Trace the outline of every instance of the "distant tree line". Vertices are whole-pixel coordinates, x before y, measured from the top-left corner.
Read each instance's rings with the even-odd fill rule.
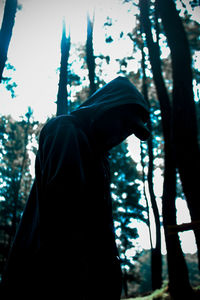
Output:
[[[39,133],[38,126],[40,125],[35,120],[34,122],[31,109],[29,109],[25,116],[20,121],[16,121],[10,116],[1,116],[0,123],[0,199],[0,273],[2,273],[12,242],[26,202],[28,197],[33,180],[30,171],[30,151],[36,151],[33,141]]]

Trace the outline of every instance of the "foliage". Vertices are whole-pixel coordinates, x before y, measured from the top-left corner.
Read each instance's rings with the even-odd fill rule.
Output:
[[[133,224],[133,220],[140,220],[146,222],[146,220],[143,213],[145,209],[140,203],[141,195],[139,189],[140,177],[136,169],[136,166],[133,161],[128,152],[127,148],[127,144],[125,142],[112,149],[110,154],[111,176],[111,193],[113,200],[113,214],[116,232],[117,234],[117,242],[122,263],[122,268],[133,268],[133,261],[137,255],[136,250],[132,251],[133,254],[131,258],[127,254],[130,249],[134,248],[134,241],[138,236],[137,228]]]
[[[163,280],[163,285],[161,289],[157,290],[153,293],[151,293],[151,253],[149,250],[145,250],[141,252],[137,261],[135,271],[139,274],[141,279],[139,284],[130,284],[130,288],[129,286],[131,296],[141,295],[141,297],[135,298],[133,299],[155,299],[157,298],[153,298],[159,294],[161,294],[164,298],[163,294],[167,294],[169,296],[167,289],[168,278],[167,265],[167,259],[166,255],[162,255],[163,267],[163,274],[162,272]],[[185,255],[185,256],[187,263],[190,279],[191,284],[194,288],[195,289],[198,287],[200,278],[197,265],[197,255],[195,254],[189,254],[189,253]],[[150,298],[147,298],[147,294],[148,296]]]
[[[17,227],[29,193],[32,182],[32,178],[30,172],[30,160],[29,153],[31,150],[31,144],[34,133],[37,127],[37,122],[31,120],[32,113],[30,108],[28,112],[20,121],[16,121],[10,116],[1,116],[0,123],[0,188],[1,186],[0,195],[0,213],[1,217],[0,222],[0,272],[1,272]]]
[[[17,70],[9,63],[6,63],[4,71],[4,75],[7,75],[2,77],[2,82],[7,90],[8,90],[11,96],[11,98],[15,98],[16,97],[15,88],[17,87],[17,83],[12,80],[13,72]]]

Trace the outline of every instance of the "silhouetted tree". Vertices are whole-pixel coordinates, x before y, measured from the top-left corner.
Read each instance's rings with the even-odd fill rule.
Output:
[[[148,146],[148,157],[149,155],[148,173],[147,178],[149,189],[150,198],[155,221],[156,239],[156,244],[154,249],[152,246],[151,253],[151,259],[152,279],[152,289],[155,290],[161,288],[162,284],[162,265],[161,242],[161,229],[160,218],[157,204],[156,199],[154,192],[153,177],[153,172],[154,168],[153,161],[154,160],[153,149],[152,123],[151,116],[150,114],[150,118],[148,124],[149,129],[151,133],[149,138],[147,142]],[[143,93],[143,95],[146,100],[149,101],[148,96],[148,90],[146,73],[145,62],[145,56],[143,46],[144,48],[143,42],[141,47],[142,55],[142,60],[143,82],[142,87]]]
[[[170,49],[171,50],[173,83],[173,143],[175,146],[175,152],[176,166],[179,172],[183,188],[184,195],[185,194],[192,220],[194,223],[199,220],[200,213],[199,190],[199,179],[197,175],[200,169],[200,153],[197,138],[197,122],[194,99],[192,82],[193,78],[191,66],[192,63],[188,40],[181,20],[175,6],[174,2],[171,0],[157,1],[157,5],[162,21]],[[198,248],[199,266],[200,269],[200,235],[198,229],[194,231]],[[169,14],[170,16],[170,23],[169,20]]]
[[[10,42],[12,34],[12,32],[15,20],[15,17],[17,9],[17,0],[6,0],[4,11],[3,19],[0,32],[0,84],[2,81],[2,76],[5,65],[6,64],[8,49]]]
[[[163,132],[165,144],[164,145],[164,157],[165,161],[164,176],[164,182],[162,202],[163,204],[163,222],[165,234],[167,250],[168,260],[169,284],[170,291],[173,297],[175,298],[188,295],[189,298],[192,292],[189,281],[187,267],[183,255],[179,240],[178,234],[176,233],[170,235],[168,228],[169,225],[176,225],[176,209],[175,205],[176,191],[176,168],[174,156],[174,150],[172,142],[172,133],[171,129],[172,123],[172,112],[169,98],[162,74],[160,55],[160,51],[158,43],[154,42],[151,29],[151,23],[149,17],[149,0],[140,0],[140,12],[141,22],[146,36],[146,40],[149,51],[149,55],[152,68],[153,76],[160,105],[161,111]]]
[[[67,89],[68,79],[68,63],[70,48],[70,33],[67,38],[66,35],[66,26],[64,20],[63,23],[62,37],[61,44],[61,54],[60,73],[59,82],[58,86],[57,103],[57,116],[64,114],[68,114],[69,110],[68,99],[68,93]]]
[[[94,16],[92,22],[88,13],[87,18],[87,32],[86,51],[86,60],[88,68],[88,73],[90,84],[90,95],[94,93],[96,91],[95,76],[95,60],[93,46],[93,30]]]

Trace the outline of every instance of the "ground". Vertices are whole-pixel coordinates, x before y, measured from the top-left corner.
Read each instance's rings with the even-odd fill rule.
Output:
[[[166,287],[163,288],[159,290],[154,291],[152,294],[144,296],[133,298],[128,298],[128,300],[172,300],[168,292],[168,288]],[[200,299],[200,286],[199,286],[195,288],[194,289],[196,295],[195,299]]]

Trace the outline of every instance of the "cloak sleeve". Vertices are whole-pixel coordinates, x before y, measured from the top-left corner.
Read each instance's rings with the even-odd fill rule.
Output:
[[[82,181],[83,177],[83,172],[82,168],[80,148],[82,148],[80,145],[79,137],[73,125],[61,119],[61,121],[59,122],[54,121],[55,124],[49,125],[50,128],[45,128],[45,134],[41,134],[39,150],[41,154],[41,169],[43,177],[43,183],[49,185],[56,181],[57,184],[65,182],[67,184],[66,179],[70,179],[74,175]],[[75,175],[72,171],[73,168],[76,173]],[[78,173],[76,168],[80,171]]]
[[[87,181],[86,177],[87,161],[89,148],[87,143],[87,139],[82,131],[76,128],[72,122],[69,122],[67,117],[59,117],[51,121],[45,126],[40,135],[39,148],[40,171],[36,173],[36,177],[40,178],[41,184],[39,199],[41,226],[42,230],[46,236],[48,232],[52,234],[53,231],[57,237],[62,234],[62,230],[65,230],[65,235],[69,228],[69,233],[77,230],[75,224],[80,224],[82,218],[82,214],[85,209],[83,204],[85,188]],[[72,214],[76,220],[72,227]]]

